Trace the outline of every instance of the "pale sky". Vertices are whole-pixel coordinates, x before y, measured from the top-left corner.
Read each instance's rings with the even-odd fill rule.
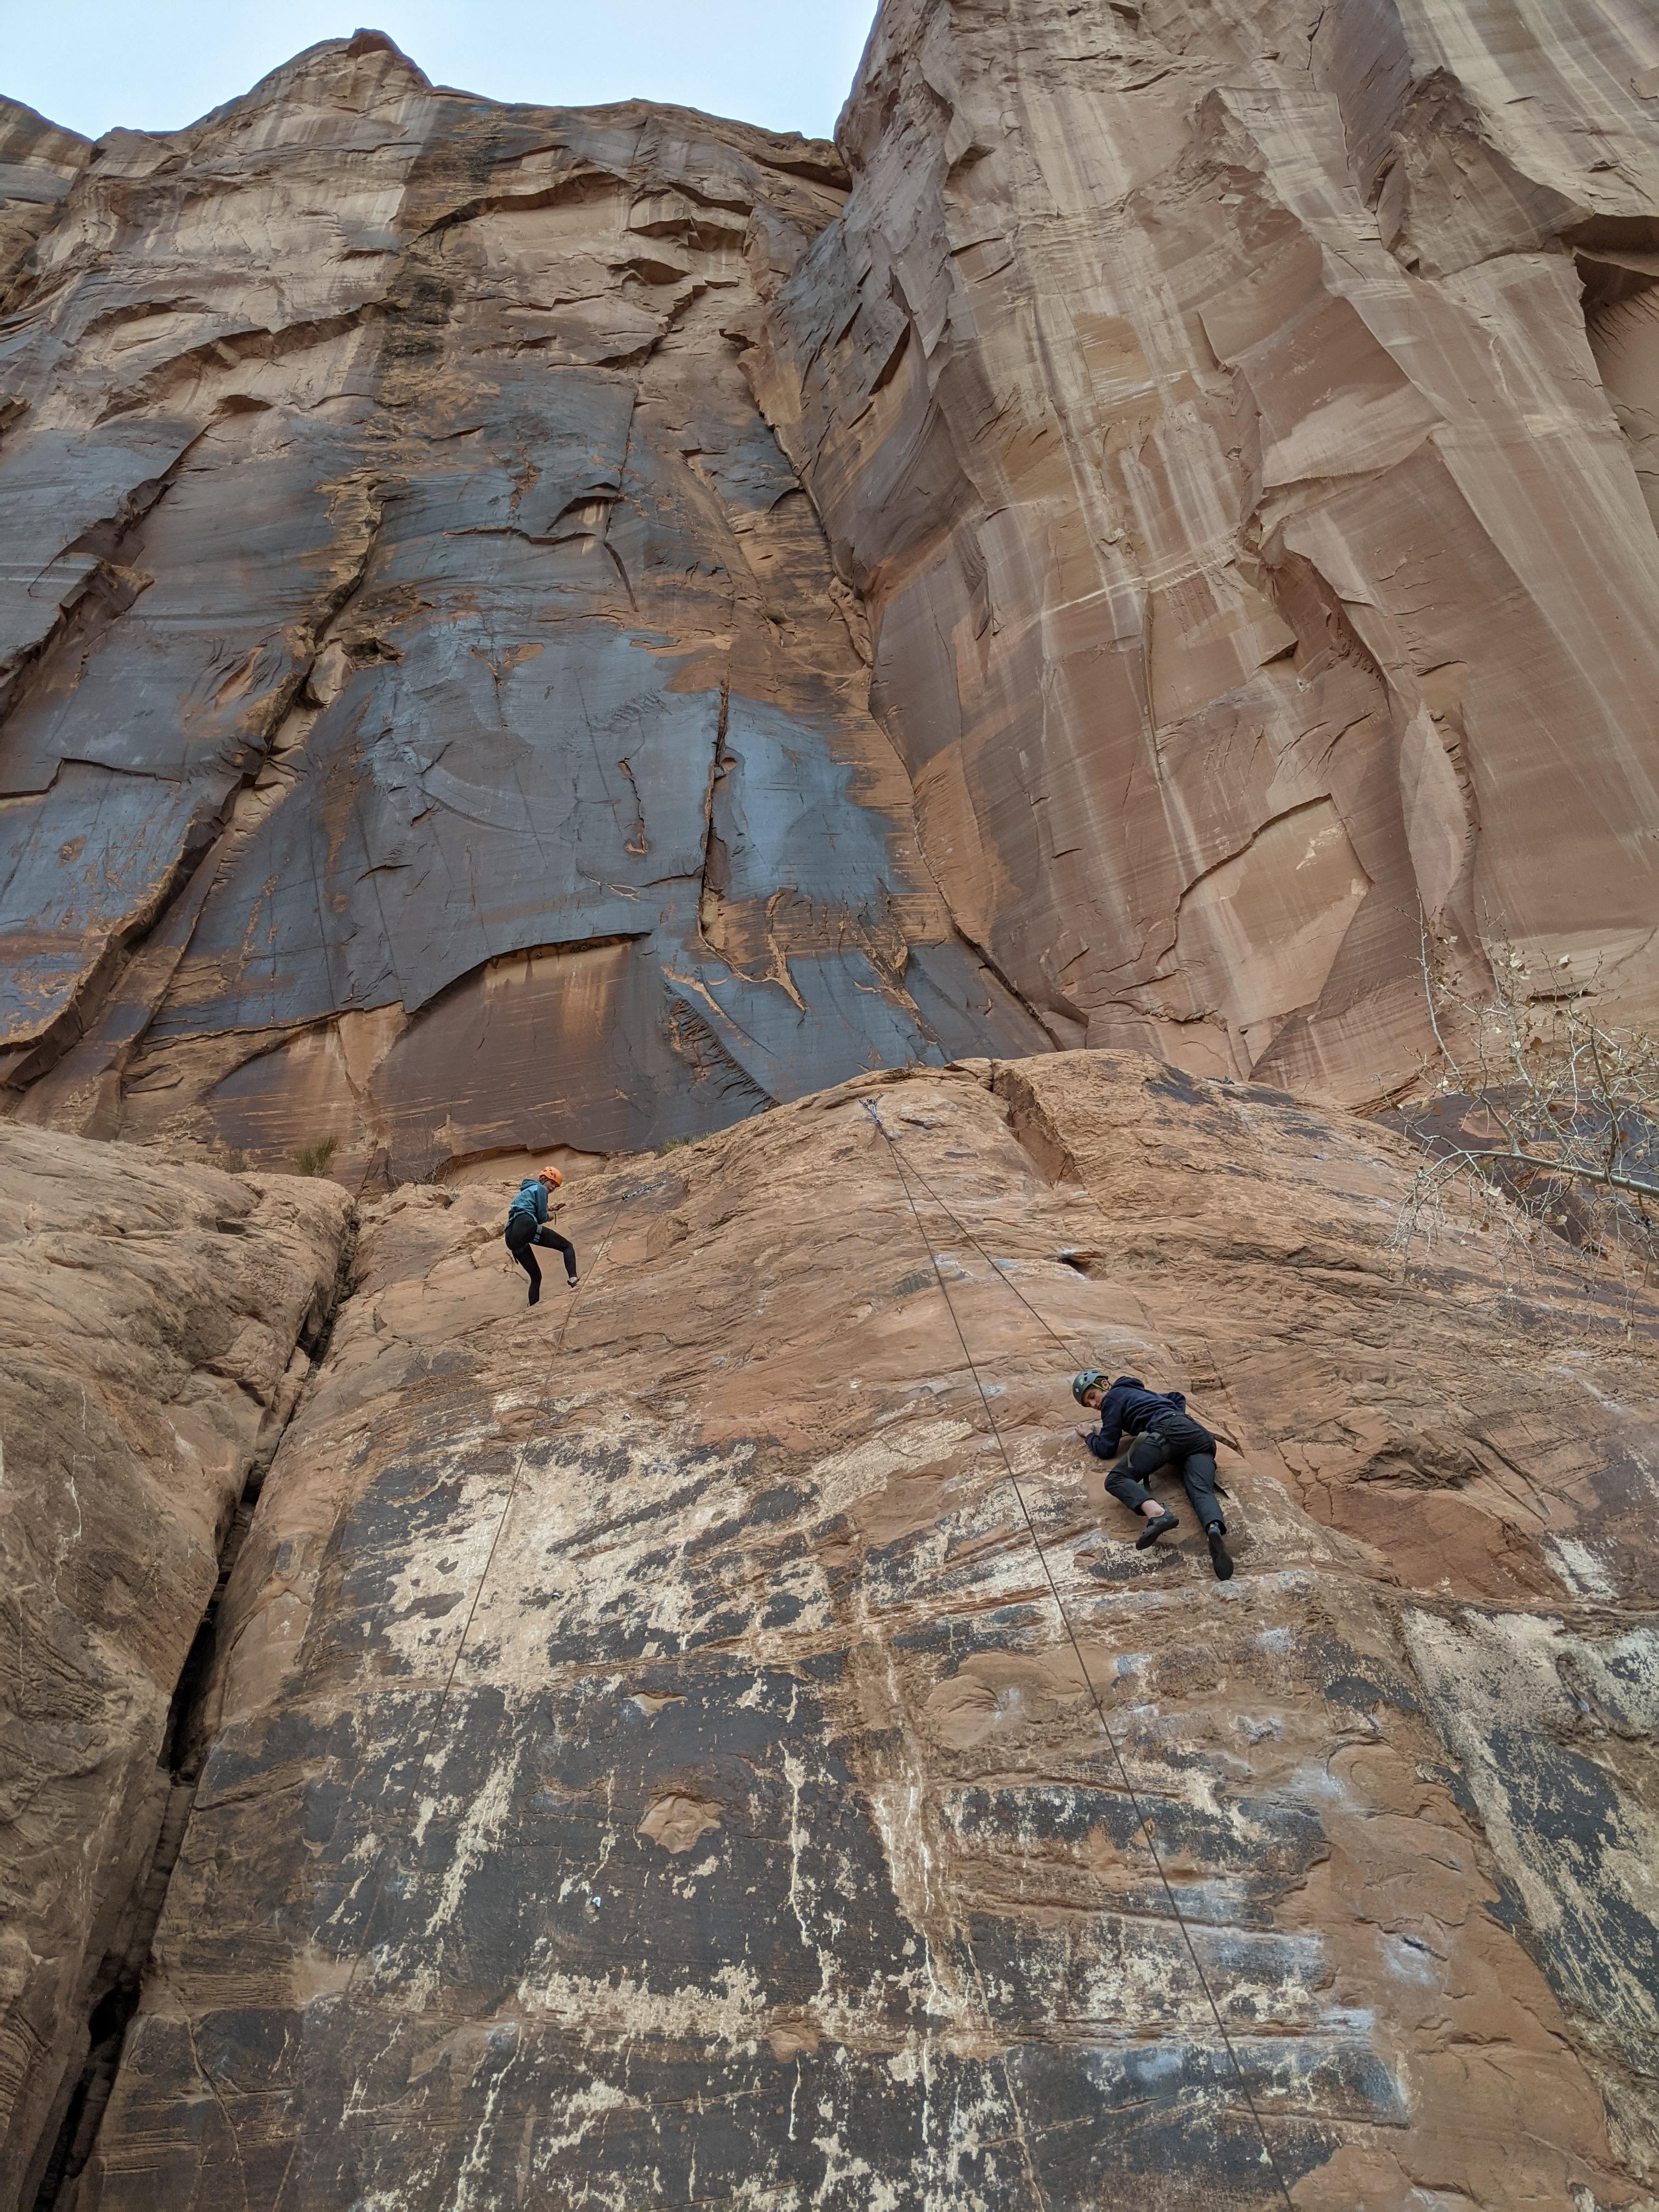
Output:
[[[495,98],[549,105],[592,105],[637,96],[701,108],[776,129],[827,137],[848,90],[874,12],[875,0],[0,0],[0,91],[91,138],[116,125],[161,131],[179,127],[247,88],[268,70],[320,39],[349,35],[362,24],[385,31],[433,80]]]

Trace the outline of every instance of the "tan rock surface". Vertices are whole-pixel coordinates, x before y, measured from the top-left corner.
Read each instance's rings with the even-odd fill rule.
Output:
[[[332,1304],[348,1208],[328,1183],[249,1180],[59,1135],[0,1129],[0,2206],[32,2208],[41,2166],[87,2053],[88,2014],[134,1996],[166,1870],[153,1864],[176,1845],[189,1793],[179,1778],[200,1752],[182,1740],[175,1692],[220,1573],[220,1554],[249,1478],[268,1461],[310,1366],[307,1352]]]
[[[1478,988],[1486,951],[1504,943],[1650,1019],[1659,1006],[1659,537],[1652,527],[1659,422],[1659,21],[1610,0],[1016,0],[995,8],[885,0],[841,131],[854,192],[770,304],[755,380],[870,619],[875,704],[911,771],[922,844],[959,924],[1066,1043],[1137,1043],[1199,1072],[1245,1073],[1352,1103],[1409,1079],[1423,1044],[1419,910]]]
[[[1652,2203],[1656,2148],[1654,1465],[1659,1444],[1651,1310],[1564,1320],[1548,1269],[1514,1296],[1471,1224],[1405,1283],[1390,1243],[1413,1162],[1403,1139],[1258,1088],[1196,1081],[1132,1054],[1095,1054],[860,1080],[677,1152],[586,1176],[565,1199],[584,1281],[529,1312],[497,1236],[503,1191],[407,1189],[368,1209],[356,1285],[272,1469],[228,1594],[204,1723],[214,1739],[106,2123],[76,2209],[452,2205],[1250,2208],[1279,2202],[1134,1807],[1139,1805],[1295,2204],[1327,2212],[1583,2212]],[[1149,1556],[1073,1435],[1068,1371],[1085,1355],[1185,1390],[1242,1448],[1223,1455],[1240,1572],[1218,1585],[1192,1528]]]
[[[0,103],[0,1521],[8,1606],[0,1786],[0,2212],[461,2212],[707,2203],[759,2212],[1653,2212],[1659,2203],[1659,1626],[1654,1615],[1659,1307],[1585,1293],[1540,1244],[1517,1281],[1472,1216],[1401,1274],[1407,1140],[1339,1110],[1407,1082],[1423,1045],[1422,927],[1474,994],[1496,945],[1615,1013],[1659,1014],[1659,27],[1611,0],[884,0],[836,149],[674,110],[510,107],[434,86],[378,32],[325,42],[185,131],[82,140]],[[1183,1389],[1222,1430],[1239,1574],[1218,1584],[1193,1528],[1146,1554],[1074,1435],[1067,1376],[1085,1359]],[[530,1313],[498,1234],[511,1181],[556,1155],[584,1279]],[[337,1310],[349,1208],[327,1184],[171,1164],[113,1136],[279,1165],[323,1139],[374,1202]]]

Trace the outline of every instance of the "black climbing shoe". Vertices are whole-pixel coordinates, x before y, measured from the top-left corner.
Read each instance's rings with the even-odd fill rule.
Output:
[[[580,1278],[576,1276],[569,1276],[567,1279],[567,1287],[573,1290],[578,1286]]]
[[[1136,1540],[1136,1549],[1144,1550],[1153,1545],[1163,1536],[1178,1526],[1177,1516],[1165,1511],[1157,1518],[1150,1521]]]
[[[1234,1573],[1234,1562],[1225,1545],[1223,1532],[1218,1528],[1208,1531],[1208,1546],[1216,1578],[1220,1581],[1229,1580]]]

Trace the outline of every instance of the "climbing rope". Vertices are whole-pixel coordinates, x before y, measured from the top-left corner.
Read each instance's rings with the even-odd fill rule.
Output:
[[[439,1729],[502,1536],[517,1499],[529,1445],[527,1442],[517,1453],[507,1491],[435,1708],[420,1746],[416,1771],[401,1812],[407,1814],[413,1803]],[[636,1185],[625,1189],[618,1198],[597,1252],[566,1312],[554,1346],[555,1356],[562,1352],[571,1320],[610,1250],[617,1223],[626,1205],[648,1186]],[[362,1932],[346,1984],[345,1994],[349,1998],[368,1949],[368,1936],[382,1890],[386,1863],[395,1837],[389,1832],[372,1869],[369,1902],[362,1922]],[[534,1404],[538,1416],[546,1410],[550,1391],[544,1389]]]
[[[957,1230],[959,1235],[988,1264],[994,1278],[1003,1282],[1045,1332],[1071,1358],[1077,1344],[1085,1340],[1079,1335],[1066,1336],[1055,1328],[1022,1291],[1012,1276],[1002,1268],[929,1183],[920,1169],[911,1163],[908,1172]],[[876,1126],[896,1148],[897,1144],[870,1100],[862,1101]]]
[[[1152,1825],[1141,1803],[1036,1528],[1035,1522],[996,1418],[988,1389],[975,1360],[945,1276],[911,1187],[910,1174],[927,1188],[919,1170],[908,1169],[898,1143],[871,1101],[861,1101],[886,1143],[919,1236],[926,1249],[1002,1462],[1063,1629],[1073,1650],[1137,1824],[1144,1835],[1167,1899],[1261,2142],[1263,2157],[1287,2212],[1294,2212],[1291,2197],[1158,1845]]]
[[[994,1278],[1008,1288],[1036,1322],[1071,1359],[1076,1358],[1077,1347],[1088,1342],[1079,1331],[1062,1335],[1027,1297],[1003,1265],[998,1262],[956,1214],[912,1160],[908,1172],[969,1245],[984,1260]],[[1206,1423],[1211,1432],[1237,1453],[1242,1450],[1234,1437],[1212,1422]],[[896,1143],[868,1099],[861,1101],[890,1143]],[[1089,1364],[1086,1356],[1081,1365]]]

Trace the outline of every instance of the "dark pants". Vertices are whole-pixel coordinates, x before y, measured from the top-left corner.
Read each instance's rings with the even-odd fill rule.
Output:
[[[1137,1512],[1152,1498],[1146,1482],[1164,1467],[1171,1465],[1179,1470],[1190,1503],[1203,1528],[1226,1529],[1217,1494],[1216,1438],[1188,1416],[1175,1414],[1164,1416],[1134,1440],[1105,1480],[1108,1492]]]
[[[537,1244],[562,1252],[568,1277],[573,1282],[576,1279],[577,1267],[574,1246],[549,1226],[538,1224],[530,1216],[520,1215],[510,1218],[504,1235],[508,1252],[531,1278],[527,1303],[532,1306],[539,1301],[542,1280],[541,1271],[533,1249]]]

